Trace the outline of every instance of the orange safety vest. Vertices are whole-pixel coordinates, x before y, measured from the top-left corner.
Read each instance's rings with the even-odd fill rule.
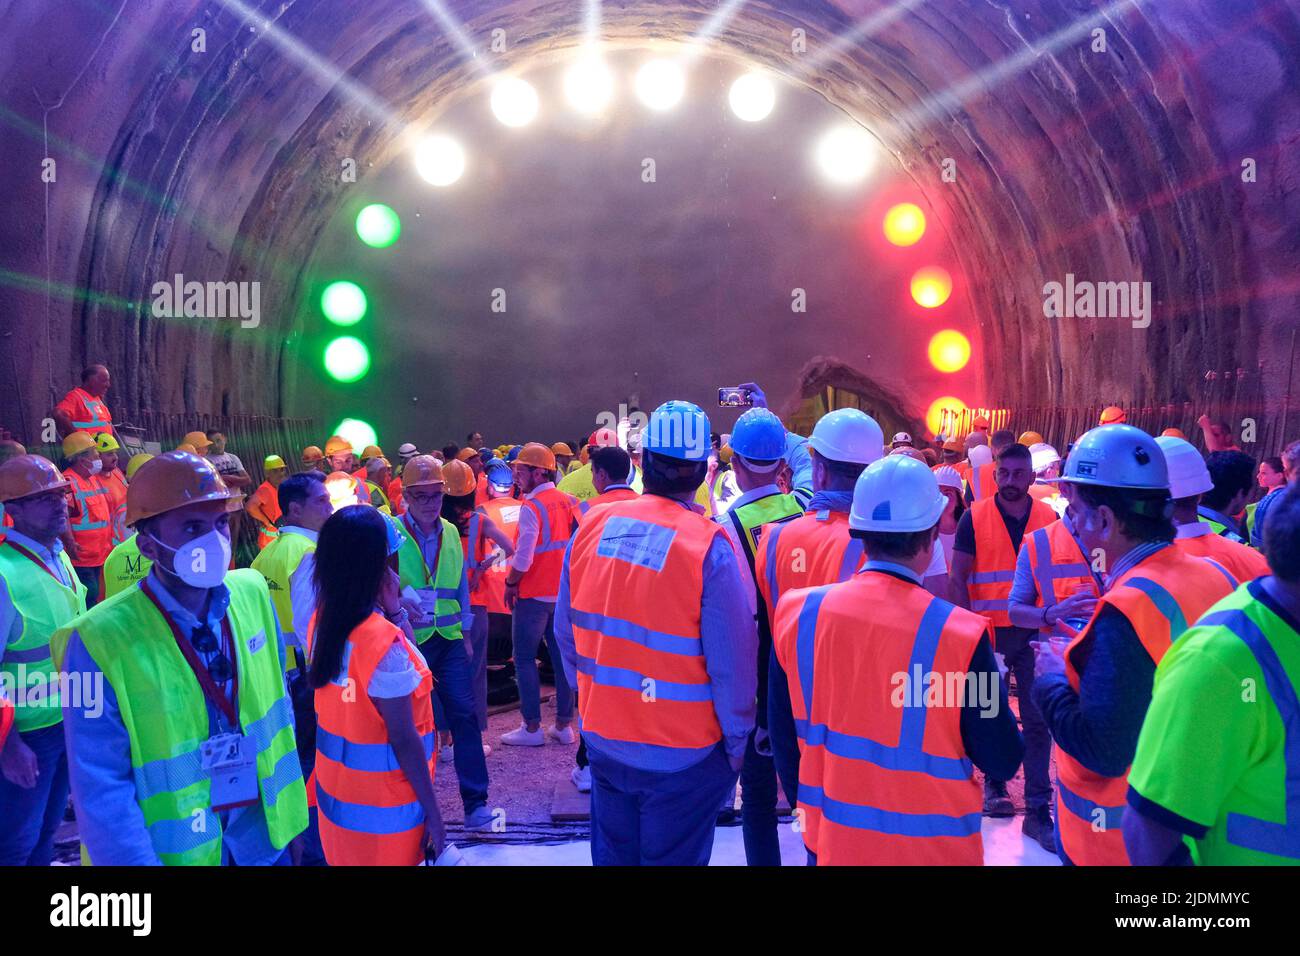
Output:
[[[487,545],[487,540],[483,525],[484,514],[477,508],[469,517],[466,532],[460,535],[466,575],[470,580],[475,580],[475,584],[470,593],[471,606],[486,606],[486,599],[483,586],[486,573],[479,572],[476,579],[474,568],[490,551]]]
[[[112,542],[114,546],[125,540],[129,535],[125,523],[126,507],[127,483],[122,473],[115,469],[101,477],[109,493],[112,510],[111,526],[112,530]]]
[[[386,725],[366,690],[377,665],[395,641],[400,639],[422,680],[412,695],[412,709],[417,732],[421,735],[431,778],[435,772],[433,711],[431,703],[432,677],[423,657],[403,639],[401,631],[376,612],[351,631],[344,651],[342,671],[334,681],[314,691],[317,716],[315,782],[321,844],[329,865],[419,865],[423,857],[425,813],[391,746]],[[315,616],[308,629],[308,654],[315,635]]]
[[[386,490],[390,503],[393,515],[400,516],[406,512],[403,496],[403,488],[400,476],[391,479]]]
[[[948,675],[965,675],[988,624],[982,617],[936,598],[919,586],[886,573],[867,570],[842,583],[788,592],[780,603],[773,628],[775,652],[787,676],[800,753],[798,796],[806,844],[821,865],[982,865],[982,792],[961,739],[960,716],[967,694],[964,680],[957,695],[947,697]],[[939,675],[940,700],[931,702],[934,684],[930,675]]]
[[[552,598],[558,594],[565,549],[572,534],[574,497],[551,487],[522,503],[522,508],[532,510],[537,517],[538,533],[531,566],[520,578],[518,595],[520,599],[541,597]]]
[[[701,640],[701,608],[704,558],[717,536],[725,533],[719,525],[661,495],[648,495],[609,504],[590,513],[577,530],[570,554],[570,615],[576,648],[578,697],[584,735],[636,744],[706,752],[722,740]]]
[[[505,582],[511,569],[508,561],[502,561],[486,570],[481,577],[475,590],[471,596],[471,605],[484,604],[489,613],[510,614],[510,610],[505,603]],[[512,544],[517,540],[518,516],[522,502],[512,497],[491,499],[481,507],[482,512],[509,538]]]
[[[792,590],[846,581],[861,567],[865,560],[862,542],[851,538],[847,512],[820,509],[790,521],[773,523],[765,528],[762,543],[755,556],[755,575],[760,593],[767,606],[768,619],[772,620],[780,596]]]
[[[1235,589],[1226,573],[1211,562],[1188,554],[1175,547],[1165,547],[1138,563],[1112,582],[1098,603],[1097,614],[1105,607],[1115,608],[1126,617],[1153,662],[1158,664],[1170,645],[1210,607]],[[1058,839],[1065,856],[1075,865],[1130,865],[1120,826],[1126,800],[1128,770],[1118,777],[1105,777],[1090,771],[1057,745],[1054,750],[1058,771]],[[1093,620],[1065,649],[1066,676],[1077,694],[1093,641]]]
[[[70,418],[73,429],[86,432],[92,436],[104,433],[112,434],[112,417],[106,404],[81,387],[76,387],[67,393],[62,401],[56,406],[56,410],[65,412]]]
[[[264,549],[272,543],[278,535],[274,530],[274,523],[283,516],[278,501],[278,490],[265,480],[257,489],[254,494],[261,506],[262,514],[272,522],[272,530],[268,529],[262,521],[258,519],[258,539],[257,544],[259,551]]]
[[[580,521],[589,511],[594,506],[617,501],[631,500],[639,496],[637,492],[630,487],[610,489],[592,498],[575,500],[574,507],[575,520]]]
[[[4,694],[0,691],[0,750],[4,747],[9,733],[14,723],[15,709],[13,705]]]
[[[976,550],[969,580],[970,609],[981,614],[995,627],[1006,627],[1011,625],[1008,610],[1017,557],[1001,513],[994,498],[986,498],[973,503],[971,511]],[[1024,536],[1057,521],[1057,515],[1050,507],[1030,498],[1030,510]]]
[[[970,469],[965,477],[971,489],[973,501],[980,501],[991,497],[997,492],[998,488],[995,478],[996,468],[996,462],[990,462]]]
[[[71,529],[79,554],[72,562],[77,567],[101,567],[113,546],[113,505],[109,488],[96,474],[84,479],[72,467],[64,470],[64,477],[72,483],[78,508],[71,525]]]
[[[1176,538],[1174,544],[1186,553],[1213,560],[1224,567],[1240,583],[1270,574],[1271,570],[1265,557],[1253,548],[1230,540],[1218,534],[1207,534],[1189,538]]]
[[[1027,550],[1030,567],[1038,593],[1037,607],[1043,607],[1059,603],[1074,594],[1079,585],[1087,586],[1096,598],[1101,596],[1101,587],[1079,543],[1063,520],[1058,520],[1044,527],[1027,533],[1022,540],[1022,548]],[[1039,629],[1044,636],[1075,636],[1076,632],[1063,620],[1058,620],[1054,626]]]
[[[475,507],[479,507],[491,500],[488,492],[486,475],[481,472],[476,481],[475,498],[474,502]]]

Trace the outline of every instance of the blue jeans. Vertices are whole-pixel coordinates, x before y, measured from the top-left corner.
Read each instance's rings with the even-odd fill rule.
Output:
[[[69,795],[69,779],[62,721],[49,727],[21,733],[21,741],[33,751],[37,761],[38,775],[35,785],[29,789],[17,786],[0,774],[0,866],[49,866],[52,860],[55,833],[63,818]]]
[[[482,736],[475,713],[470,663],[464,639],[447,640],[435,633],[419,647],[435,680],[435,693],[446,723],[436,729],[451,731],[454,745],[454,763],[459,783],[459,788],[466,815],[485,805],[488,799],[488,776],[485,757],[482,748]]]
[[[470,667],[474,699],[475,714],[481,732],[486,731],[488,726],[487,715],[487,674],[489,623],[487,606],[472,606],[473,622],[471,632],[465,637],[469,642]]]
[[[591,840],[593,866],[706,866],[713,848],[717,810],[736,779],[721,743],[706,757],[687,769],[670,774],[637,769],[604,757],[595,750],[589,752],[592,780],[591,803]]]
[[[770,753],[762,754],[756,748],[757,728],[749,733],[740,778],[742,793],[742,830],[747,866],[781,866],[781,860],[776,809],[777,799],[777,778],[774,760],[766,740],[764,746]]]
[[[1038,639],[1037,632],[1013,627],[998,627],[995,633],[995,650],[1003,655],[1006,664],[1016,678],[1019,709],[1025,747],[1023,762],[1025,782],[1025,810],[1048,806],[1052,797],[1052,787],[1049,772],[1052,741],[1049,728],[1032,699],[1034,679],[1034,652],[1030,642]]]
[[[541,640],[550,630],[554,612],[554,604],[535,599],[519,599],[513,613],[513,656],[520,697],[521,716],[526,723],[540,722],[540,682],[536,659]],[[547,641],[555,677],[557,723],[568,723],[573,717],[573,696],[565,675],[562,658],[554,636],[549,635]]]

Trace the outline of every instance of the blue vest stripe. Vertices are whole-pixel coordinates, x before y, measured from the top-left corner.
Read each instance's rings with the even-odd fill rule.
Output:
[[[817,621],[821,605],[830,587],[823,586],[812,590],[807,595],[798,617],[796,641],[798,676],[803,697],[806,719],[811,720],[811,712],[814,677],[815,644]]]
[[[1103,807],[1088,799],[1071,791],[1059,778],[1057,782],[1059,802],[1072,814],[1090,825],[1097,826],[1106,831],[1117,831],[1121,825],[1124,810],[1124,806]]]
[[[402,833],[424,825],[425,818],[424,809],[418,801],[390,807],[378,807],[352,803],[335,798],[324,790],[317,778],[317,800],[319,812],[336,826],[351,831],[381,835]]]
[[[575,626],[596,631],[604,635],[634,642],[655,651],[684,656],[698,657],[702,655],[702,644],[700,640],[652,630],[625,620],[592,612],[570,609],[570,621]]]
[[[389,744],[367,744],[355,743],[318,725],[316,733],[316,747],[322,755],[352,770],[367,772],[386,772],[400,769],[400,765],[394,752]],[[434,733],[422,734],[421,741],[426,761],[433,753]]]
[[[1147,596],[1169,623],[1171,640],[1175,640],[1187,630],[1187,623],[1182,611],[1177,602],[1165,588],[1150,579],[1141,577],[1133,577],[1124,582],[1124,586],[1132,587]]]
[[[875,807],[839,801],[826,796],[823,789],[811,786],[801,780],[798,791],[800,804],[819,808],[825,820],[844,826],[883,833],[913,837],[968,837],[980,832],[983,815],[976,813],[954,816],[939,814],[911,814],[887,811]]]
[[[850,538],[843,555],[837,577],[838,582],[847,581],[856,571],[861,564],[864,552],[863,543],[859,540]]]
[[[804,720],[795,720],[796,735],[810,746],[824,746],[829,753],[842,758],[860,760],[891,770],[915,772],[945,780],[968,780],[972,773],[972,763],[966,758],[952,758],[935,756],[921,751],[886,745],[862,736],[846,734],[829,730],[824,724],[811,724]]]
[[[629,669],[599,664],[591,658],[579,655],[577,659],[577,670],[589,676],[594,682],[604,686],[626,689],[640,693],[651,692],[655,699],[682,702],[706,702],[712,700],[711,683],[686,684],[650,677]]]
[[[941,600],[932,599],[926,609],[919,624],[911,652],[907,672],[909,676],[919,671],[922,675],[928,674],[932,669],[942,630],[955,606]],[[927,712],[925,705],[911,706],[909,701],[905,701],[899,738],[899,750],[923,752],[923,743]]]

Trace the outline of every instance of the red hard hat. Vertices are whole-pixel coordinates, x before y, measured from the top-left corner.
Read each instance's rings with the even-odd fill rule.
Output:
[[[613,447],[617,445],[617,434],[611,429],[602,427],[594,431],[589,437],[587,444],[599,447]]]

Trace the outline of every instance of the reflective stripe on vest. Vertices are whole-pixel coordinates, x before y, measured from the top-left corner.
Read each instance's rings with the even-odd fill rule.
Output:
[[[726,519],[732,524],[751,572],[757,583],[756,554],[765,524],[780,522],[787,522],[802,516],[803,508],[792,495],[775,493],[756,499],[738,507],[733,507],[726,512]]]
[[[1037,607],[1047,607],[1061,602],[1071,596],[1080,585],[1087,585],[1095,597],[1100,597],[1101,589],[1089,563],[1085,560],[1080,544],[1063,519],[1025,535],[1022,547],[1027,548],[1030,567],[1038,593]],[[1073,636],[1075,632],[1068,623],[1058,620],[1055,625],[1039,629],[1045,635]]]
[[[404,540],[398,550],[398,567],[400,582],[403,586],[410,586],[418,592],[432,593],[434,600],[434,622],[413,630],[418,644],[423,643],[436,633],[442,638],[452,640],[462,638],[462,617],[465,610],[459,603],[460,584],[464,569],[464,556],[458,531],[452,523],[440,517],[441,533],[435,580],[429,580],[430,571],[412,527],[413,519],[407,527]]]
[[[782,594],[793,589],[846,581],[862,566],[865,557],[861,540],[850,538],[846,513],[820,510],[786,521],[775,523],[765,530],[766,541],[756,556],[757,582],[765,600],[770,618]],[[796,568],[796,554],[799,560]]]
[[[1010,627],[1009,600],[1017,559],[1006,524],[994,498],[986,498],[973,504],[971,510],[976,549],[968,584],[971,610],[983,615],[996,627]],[[1030,509],[1024,531],[1025,535],[1056,522],[1058,517],[1050,507],[1030,498]]]
[[[85,417],[81,420],[72,419],[71,423],[74,430],[83,430],[93,435],[106,431],[111,432],[111,419],[105,403],[95,398],[83,389],[77,388],[72,392],[80,403],[80,411],[84,412]]]
[[[518,596],[522,599],[541,597],[552,598],[557,595],[563,564],[563,555],[571,537],[574,520],[574,499],[555,488],[550,488],[523,502],[522,508],[533,510],[537,524],[538,534],[534,549],[532,563],[520,578]]]

